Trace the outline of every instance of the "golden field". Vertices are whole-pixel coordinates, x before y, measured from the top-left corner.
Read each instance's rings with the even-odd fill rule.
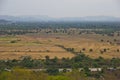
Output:
[[[101,57],[108,58],[120,58],[120,52],[116,51],[119,50],[120,50],[120,45],[117,44],[113,39],[120,40],[120,38],[116,36],[111,37],[106,35],[104,36],[96,34],[88,34],[76,35],[72,35],[54,34],[28,34],[26,35],[8,36],[0,36],[0,59],[20,59],[21,56],[30,56],[35,59],[43,59],[46,57],[44,56],[49,56],[51,58],[57,57],[61,59],[61,58],[65,57],[66,58],[71,58],[75,56],[73,53],[69,52],[68,52],[64,49],[60,47],[56,46],[57,45],[61,45],[67,48],[74,48],[75,50],[75,52],[81,52],[87,55],[92,58],[97,58],[101,56]],[[104,50],[105,48],[106,50],[106,52],[102,53],[100,51]],[[92,49],[92,51],[89,50]],[[82,50],[85,49],[84,51]],[[111,41],[111,45],[110,43]],[[104,41],[101,41],[102,40]]]

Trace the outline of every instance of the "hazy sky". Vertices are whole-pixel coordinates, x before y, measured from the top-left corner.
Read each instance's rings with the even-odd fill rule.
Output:
[[[74,17],[91,16],[115,16],[120,17],[120,0],[0,0],[0,15],[47,15],[51,17]]]

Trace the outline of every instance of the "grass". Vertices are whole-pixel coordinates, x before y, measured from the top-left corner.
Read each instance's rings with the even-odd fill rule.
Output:
[[[120,46],[115,44],[114,41],[114,39],[116,39],[120,40],[120,38],[118,37],[113,37],[105,36],[94,34],[85,34],[72,36],[64,35],[54,35],[56,34],[50,35],[42,35],[38,34],[40,35],[30,35],[12,36],[4,36],[0,37],[0,51],[16,51],[14,52],[0,52],[0,59],[9,59],[7,58],[14,59],[18,59],[20,56],[29,55],[34,58],[43,58],[48,55],[51,59],[52,58],[56,56],[59,58],[66,57],[64,58],[70,57],[68,58],[74,57],[74,54],[70,53],[59,47],[55,46],[56,45],[62,45],[67,48],[74,48],[76,53],[81,51],[85,54],[92,58],[99,58],[97,57],[101,56],[105,58],[110,58],[119,57],[120,59],[120,52],[115,51],[118,49],[120,49]],[[105,52],[101,54],[100,50],[104,50],[102,49],[110,49]],[[108,40],[114,43],[112,44],[110,44],[106,41]],[[15,43],[11,43],[11,41],[14,41],[15,39]],[[105,42],[101,42],[101,39],[105,40],[103,41]],[[85,48],[85,49],[83,52],[82,49]],[[94,51],[89,51],[91,49]],[[23,52],[25,51],[30,51],[28,52]],[[60,38],[55,38],[58,37]],[[45,52],[48,51],[50,52]],[[17,52],[18,51],[20,52]]]

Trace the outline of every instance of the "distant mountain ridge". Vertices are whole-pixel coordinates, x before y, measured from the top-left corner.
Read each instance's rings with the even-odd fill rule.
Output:
[[[57,22],[62,21],[66,22],[69,21],[119,21],[120,23],[120,17],[116,17],[106,16],[94,16],[80,17],[72,17],[58,18],[54,18],[47,16],[12,16],[4,15],[0,15],[0,20],[9,21],[16,21],[14,22],[18,21],[27,22],[33,22],[31,21],[38,22],[42,22],[42,21],[46,22],[53,21]]]
[[[11,21],[3,20],[5,19],[0,19],[0,24],[6,24],[11,23]]]

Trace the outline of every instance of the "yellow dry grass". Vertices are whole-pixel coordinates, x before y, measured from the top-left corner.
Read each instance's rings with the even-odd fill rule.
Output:
[[[46,55],[47,56],[50,56],[50,58],[58,57],[59,58],[64,58],[62,57],[69,58],[67,57],[71,58],[75,56],[75,55],[69,52],[68,52],[61,48],[55,45],[62,45],[66,47],[67,48],[74,48],[76,52],[82,51],[83,48],[87,49],[86,50],[82,52],[92,58],[99,58],[97,57],[101,56],[105,58],[112,58],[116,57],[120,58],[120,52],[115,51],[118,49],[120,49],[120,45],[112,44],[112,45],[107,42],[107,40],[111,41],[112,43],[113,39],[117,39],[120,40],[120,38],[118,37],[113,37],[103,36],[94,34],[72,35],[73,36],[65,35],[56,35],[52,34],[54,35],[27,35],[17,36],[7,37],[9,36],[0,37],[0,59],[18,59],[22,56],[32,56],[30,57],[38,59],[40,58],[44,59]],[[110,49],[108,50],[102,54],[101,55],[100,50],[104,50],[102,49]],[[9,42],[13,40],[14,40],[18,41],[15,43],[11,43]],[[102,39],[104,39],[104,42],[99,41]],[[88,50],[93,49],[93,51],[91,52]],[[59,37],[59,39],[57,38],[55,37]]]

